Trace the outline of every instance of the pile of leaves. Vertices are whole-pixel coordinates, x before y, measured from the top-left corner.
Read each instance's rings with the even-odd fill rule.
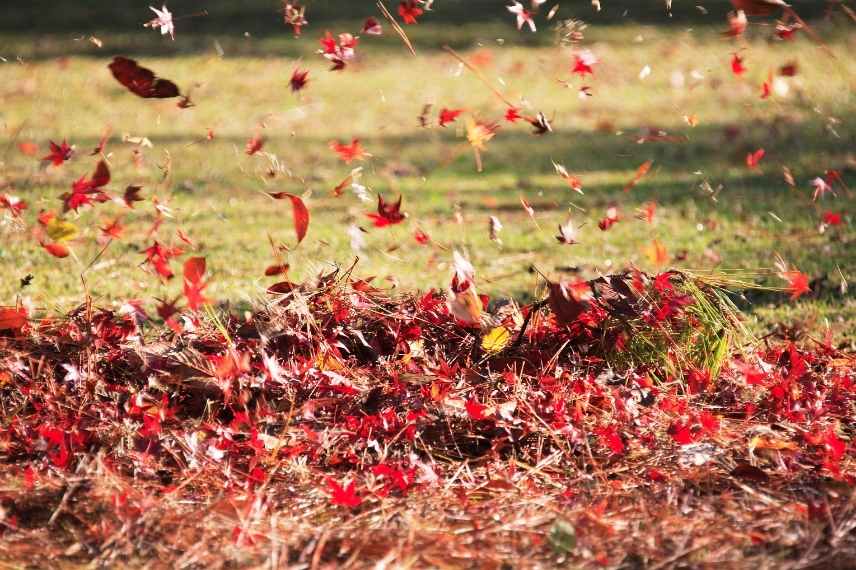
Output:
[[[249,565],[316,567],[523,567],[564,563],[615,568],[775,565],[782,567],[851,567],[856,561],[856,428],[856,363],[827,341],[806,346],[747,338],[723,291],[682,273],[616,275],[588,282],[549,284],[545,300],[522,308],[511,302],[470,306],[461,298],[474,289],[456,276],[448,293],[393,294],[345,271],[321,276],[312,284],[281,283],[258,310],[242,312],[206,304],[173,317],[173,326],[154,325],[134,310],[112,312],[86,304],[62,319],[35,319],[16,309],[3,309],[0,330],[0,560],[43,566],[84,564],[216,568]]]

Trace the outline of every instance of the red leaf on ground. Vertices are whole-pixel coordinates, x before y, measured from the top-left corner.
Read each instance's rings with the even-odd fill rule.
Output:
[[[361,505],[362,500],[357,494],[355,488],[355,482],[351,481],[344,487],[331,478],[327,478],[327,484],[331,493],[330,504],[344,506],[352,509]]]
[[[24,327],[27,323],[27,311],[22,307],[0,307],[0,330],[7,330],[18,331]]]

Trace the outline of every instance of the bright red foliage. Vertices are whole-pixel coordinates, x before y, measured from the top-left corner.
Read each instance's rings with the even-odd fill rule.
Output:
[[[463,109],[454,109],[442,108],[439,114],[438,122],[439,126],[444,127],[448,124],[453,122],[463,113]]]
[[[424,13],[423,9],[419,6],[421,0],[404,0],[399,3],[398,10],[399,15],[401,16],[405,24],[417,24],[417,18]]]
[[[69,160],[73,153],[73,148],[69,146],[66,140],[62,140],[62,144],[58,145],[52,141],[49,142],[50,148],[50,154],[44,157],[42,160],[51,162],[51,165],[58,166]]]
[[[376,213],[368,213],[367,215],[373,222],[374,226],[379,228],[400,223],[407,218],[407,214],[401,211],[402,199],[401,195],[395,203],[386,203],[382,195],[378,195],[378,204]]]

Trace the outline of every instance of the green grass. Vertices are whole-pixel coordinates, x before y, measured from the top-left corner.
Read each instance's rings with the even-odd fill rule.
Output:
[[[0,64],[0,114],[5,142],[0,148],[0,190],[29,201],[23,224],[5,216],[0,227],[0,303],[14,303],[19,296],[46,310],[67,308],[84,298],[81,272],[101,250],[94,240],[100,224],[121,214],[128,231],[85,272],[88,291],[99,305],[129,299],[178,296],[180,282],[163,285],[140,265],[154,213],[150,201],[130,211],[110,203],[69,216],[83,230],[70,259],[49,258],[30,234],[39,209],[60,210],[59,197],[78,176],[91,173],[96,160],[88,155],[106,127],[113,130],[108,149],[113,180],[108,188],[119,195],[127,184],[142,184],[144,197],[168,204],[174,215],[159,229],[158,240],[176,244],[179,227],[196,242],[195,254],[207,257],[213,299],[239,302],[257,297],[273,280],[262,275],[273,259],[269,239],[294,245],[290,205],[266,198],[265,191],[304,193],[313,218],[307,239],[285,256],[295,282],[354,259],[347,228],[354,223],[368,230],[357,273],[381,284],[412,288],[446,287],[453,248],[465,250],[476,267],[479,289],[494,296],[531,297],[540,279],[530,265],[551,276],[591,277],[633,265],[655,270],[644,251],[655,238],[665,245],[676,268],[760,273],[759,282],[781,286],[772,269],[776,252],[811,277],[829,276],[819,296],[791,302],[784,293],[769,293],[742,304],[758,328],[800,321],[856,339],[856,299],[839,291],[842,276],[852,281],[855,264],[852,193],[812,203],[810,180],[832,167],[843,170],[847,184],[854,187],[853,79],[856,68],[847,34],[829,34],[835,61],[804,40],[782,45],[754,35],[744,51],[748,74],[735,79],[728,65],[736,46],[709,29],[614,26],[591,32],[586,45],[602,59],[594,78],[585,79],[595,95],[584,101],[556,80],[569,80],[570,51],[547,44],[525,46],[510,25],[416,28],[417,59],[409,56],[393,36],[374,46],[367,37],[362,59],[343,73],[331,73],[314,51],[322,28],[310,28],[303,39],[192,37],[193,50],[170,57],[140,55],[139,62],[190,91],[197,107],[180,111],[173,102],[143,101],[121,88],[105,67],[112,56],[141,41],[145,47],[161,39],[148,29],[131,36],[105,36],[102,50],[66,35],[5,34],[0,45],[9,62]],[[528,126],[504,124],[484,155],[484,173],[476,173],[471,153],[457,125],[425,130],[416,121],[423,105],[463,107],[486,119],[500,120],[505,107],[479,81],[436,47],[444,42],[473,47],[477,38],[494,59],[484,72],[515,102],[553,118],[554,134],[534,138]],[[360,202],[351,191],[333,199],[331,189],[351,171],[327,147],[329,140],[359,138],[373,158],[364,163],[363,184],[389,198],[401,192],[409,219],[400,226],[374,230],[365,216],[374,206]],[[33,140],[46,155],[48,141],[65,139],[78,147],[74,159],[58,169],[20,153],[16,143]],[[787,97],[760,100],[760,85],[769,71],[793,60],[800,66]],[[569,214],[582,226],[578,246],[560,246],[552,236]],[[270,178],[271,161],[263,155],[245,156],[244,143],[257,131],[268,139],[263,151],[277,156],[280,172]],[[686,142],[635,142],[639,132],[650,126],[688,137]],[[299,98],[288,92],[287,80],[297,64],[310,70],[310,85]],[[585,196],[572,193],[553,171],[554,160],[583,178]],[[124,134],[151,139],[139,168],[132,163],[133,144],[121,141]],[[596,226],[612,201],[620,206],[623,219],[607,233]],[[820,215],[827,209],[845,213],[845,225],[818,233]],[[622,190],[642,161],[655,160],[651,173],[628,193]],[[634,211],[648,201],[657,201],[657,219],[652,226],[634,218]],[[744,155],[762,146],[768,152],[757,171],[745,167]],[[502,220],[501,244],[488,240],[488,217]],[[417,226],[431,235],[434,244],[421,247],[412,237]],[[794,190],[783,183],[782,166],[789,167],[798,183]],[[532,221],[519,203],[522,195],[536,208]],[[52,58],[64,48],[78,53],[61,63]],[[686,77],[683,89],[670,85],[676,72]],[[32,273],[32,283],[22,291],[18,280]],[[652,76],[640,81],[639,71],[650,64]],[[732,126],[740,129],[734,141],[723,134]],[[699,125],[690,128],[683,116],[696,115]],[[223,58],[214,51],[215,38],[226,50]],[[702,186],[722,187],[714,199]]]

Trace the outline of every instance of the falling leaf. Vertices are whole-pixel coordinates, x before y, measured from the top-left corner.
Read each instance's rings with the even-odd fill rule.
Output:
[[[203,277],[206,271],[206,261],[204,257],[193,257],[186,260],[183,267],[184,281],[183,291],[188,302],[188,306],[192,311],[196,311],[203,305],[209,303],[209,300],[204,296],[203,291],[209,285],[203,281]]]
[[[751,169],[757,168],[760,162],[765,156],[765,149],[761,148],[753,152],[747,154],[746,159],[746,165]]]
[[[657,267],[664,267],[669,261],[669,255],[664,245],[659,240],[655,239],[645,250],[645,252],[652,264]]]
[[[444,127],[448,124],[456,121],[457,117],[460,116],[463,111],[462,109],[454,109],[442,108],[439,114],[438,121],[439,126]]]
[[[50,150],[50,154],[42,158],[42,160],[51,162],[52,166],[58,166],[69,160],[71,158],[73,151],[73,147],[69,146],[66,140],[63,140],[61,144],[57,144],[52,141],[49,141]]]
[[[743,58],[739,54],[735,53],[732,58],[731,63],[731,68],[734,75],[739,76],[746,72],[747,68],[745,67]]]
[[[402,196],[399,196],[397,201],[393,203],[387,203],[380,194],[378,196],[378,204],[376,213],[368,213],[367,215],[373,222],[374,226],[379,228],[400,223],[407,218],[407,213],[401,212]]]
[[[78,236],[79,231],[76,225],[70,222],[54,218],[46,225],[46,233],[53,241],[60,242],[68,241],[72,240]]]
[[[180,92],[177,86],[171,81],[156,77],[152,71],[137,64],[136,60],[118,56],[109,65],[112,74],[122,85],[135,94],[143,98],[171,98],[180,96]]]
[[[590,75],[594,74],[593,66],[599,62],[597,58],[590,50],[585,50],[574,55],[574,59],[571,70],[572,74],[577,74],[581,76]]]
[[[269,194],[273,198],[279,200],[287,198],[291,201],[292,207],[295,230],[298,244],[302,242],[307,233],[310,220],[310,214],[304,202],[300,197],[290,193],[283,192]]]
[[[370,156],[372,156],[363,150],[359,139],[353,139],[350,144],[345,144],[338,141],[330,141],[329,146],[346,164],[350,164],[352,161],[357,160],[361,161]]]
[[[577,238],[578,230],[571,219],[569,219],[563,224],[559,225],[559,234],[555,237],[560,244],[573,245],[578,243]]]
[[[302,70],[298,68],[295,68],[290,78],[289,83],[291,91],[295,93],[303,89],[308,83],[309,70]]]
[[[405,24],[410,25],[417,24],[417,19],[424,13],[422,8],[418,6],[418,0],[404,0],[399,3],[398,12]]]
[[[261,135],[256,135],[247,141],[245,148],[245,153],[248,155],[253,155],[259,152],[264,146],[265,140]]]
[[[70,249],[62,243],[41,243],[42,247],[51,255],[58,258],[64,258],[70,256]]]
[[[636,186],[649,172],[653,164],[653,160],[647,160],[637,168],[637,170],[633,178],[624,188],[624,191],[627,192]]]
[[[155,18],[144,24],[145,27],[158,28],[160,29],[161,35],[169,35],[173,41],[175,40],[174,33],[175,31],[173,18],[172,14],[165,5],[159,10],[153,7],[149,8],[156,14]]]
[[[363,34],[379,36],[383,34],[383,30],[382,26],[378,20],[373,17],[368,17],[365,21],[361,31]]]

